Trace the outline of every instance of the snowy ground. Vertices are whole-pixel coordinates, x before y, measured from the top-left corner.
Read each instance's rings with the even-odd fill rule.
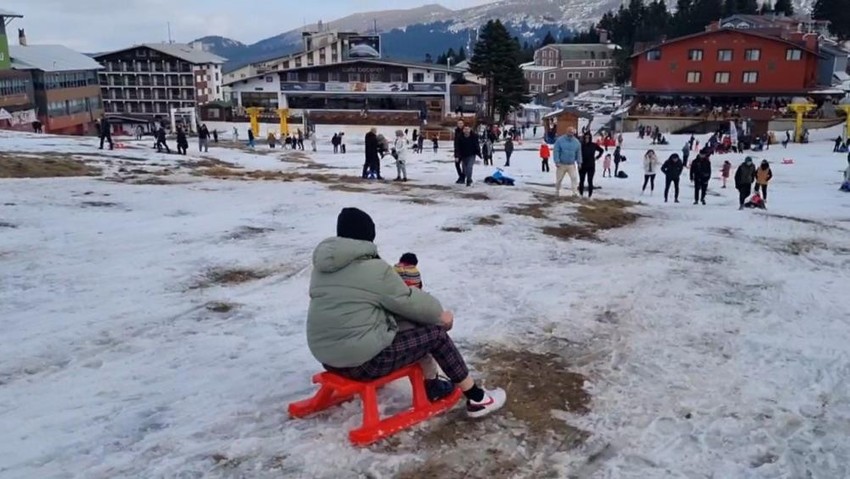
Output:
[[[205,168],[177,161],[202,159],[155,154],[143,143],[113,152],[98,152],[87,139],[0,133],[0,151],[7,155],[70,152],[106,168],[102,178],[0,180],[0,468],[1,478],[230,477],[373,477],[850,478],[850,295],[850,195],[837,191],[847,155],[830,154],[833,131],[813,133],[816,143],[757,154],[772,161],[774,175],[767,212],[737,211],[737,193],[712,180],[708,206],[692,206],[690,184],[683,180],[682,204],[664,204],[660,189],[641,197],[640,158],[649,144],[629,134],[626,139],[628,180],[597,178],[599,199],[621,198],[642,203],[630,210],[642,216],[634,225],[593,233],[597,239],[563,239],[544,234],[544,228],[578,224],[578,203],[551,199],[552,174],[541,174],[535,152],[519,150],[508,173],[518,179],[518,187],[455,187],[448,150],[411,157],[409,186],[356,181],[363,150],[352,140],[346,157],[322,151],[300,155],[219,147],[203,155],[252,169],[285,172],[270,180],[218,179],[196,174]],[[343,206],[360,206],[375,218],[381,255],[391,261],[406,251],[417,252],[426,287],[458,316],[453,335],[484,381],[509,387],[511,409],[479,424],[462,421],[460,410],[365,450],[349,447],[345,432],[359,422],[357,402],[310,420],[287,420],[286,404],[311,394],[310,376],[319,369],[303,341],[311,249],[333,231],[337,212]],[[568,376],[589,394],[589,402],[559,396]],[[236,270],[258,277],[253,281],[225,283],[216,274]],[[406,388],[397,385],[385,396],[385,404],[403,404]],[[680,149],[686,138],[674,136],[660,158]],[[532,367],[526,358],[549,358],[546,367]],[[548,382],[518,387],[525,375]],[[478,165],[479,180],[491,169]],[[736,166],[744,155],[727,155]],[[555,430],[541,439],[540,428]]]

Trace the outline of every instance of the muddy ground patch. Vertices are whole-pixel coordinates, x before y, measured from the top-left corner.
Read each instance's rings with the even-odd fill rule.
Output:
[[[269,270],[261,269],[237,268],[212,268],[203,272],[197,280],[193,284],[189,289],[201,289],[216,286],[228,286],[241,284],[262,279],[270,276],[273,272]]]
[[[474,220],[474,224],[480,226],[495,226],[503,224],[502,219],[500,215],[495,214],[493,215],[483,216],[478,218]]]
[[[103,173],[101,169],[90,165],[82,161],[75,159],[73,155],[69,154],[47,153],[29,154],[10,152],[2,152],[0,156],[0,178],[40,178],[63,177],[97,176]]]
[[[424,459],[403,467],[396,477],[407,479],[470,479],[504,477],[535,478],[558,477],[547,458],[553,454],[576,447],[586,440],[589,434],[573,426],[562,418],[568,413],[584,414],[589,410],[590,396],[584,389],[585,377],[570,371],[565,361],[558,355],[493,347],[482,351],[477,362],[487,384],[504,388],[507,392],[508,402],[503,410],[481,422],[466,418],[460,406],[445,416],[431,421],[407,438],[389,440],[381,447],[390,451],[413,452],[424,455]]]
[[[266,234],[275,230],[272,228],[249,226],[242,226],[225,234],[225,239],[230,240],[242,240],[255,238]]]
[[[628,226],[636,222],[641,216],[628,209],[638,204],[625,200],[612,199],[608,200],[596,200],[589,204],[579,205],[575,213],[578,223],[562,223],[558,225],[552,225],[544,226],[541,230],[544,234],[564,240],[570,240],[574,239],[599,241],[598,233],[605,231]]]

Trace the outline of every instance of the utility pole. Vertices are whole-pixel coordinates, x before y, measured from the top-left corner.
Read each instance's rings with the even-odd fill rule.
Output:
[[[168,33],[168,43],[171,44],[173,43],[172,38],[170,23],[170,22],[167,23]]]

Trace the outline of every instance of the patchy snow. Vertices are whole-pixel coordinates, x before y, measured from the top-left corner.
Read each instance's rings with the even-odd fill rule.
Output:
[[[92,139],[0,133],[3,152],[71,152],[106,166],[108,181],[98,178],[0,180],[0,450],[0,477],[389,477],[420,462],[424,453],[398,452],[380,445],[360,450],[348,445],[345,432],[360,420],[356,401],[313,419],[287,420],[286,404],[313,393],[310,376],[319,369],[303,340],[312,247],[332,232],[341,206],[360,206],[375,217],[380,253],[391,262],[406,251],[417,252],[426,286],[458,316],[453,336],[474,361],[483,346],[551,348],[587,379],[590,413],[556,412],[554,417],[590,433],[581,446],[551,452],[517,449],[529,466],[514,471],[514,477],[537,477],[533,471],[543,463],[565,477],[789,477],[837,478],[850,476],[850,315],[850,195],[837,191],[847,156],[829,153],[837,129],[811,133],[815,142],[754,154],[771,160],[774,173],[766,212],[737,211],[737,193],[712,180],[707,206],[691,206],[692,191],[684,178],[681,204],[663,203],[660,177],[654,194],[641,195],[641,157],[649,142],[626,134],[627,180],[602,178],[597,168],[598,197],[636,200],[641,218],[635,225],[600,233],[601,241],[561,240],[541,234],[541,225],[575,222],[575,203],[550,200],[549,220],[511,214],[505,208],[532,201],[532,195],[551,192],[552,174],[540,172],[536,152],[519,148],[507,172],[518,180],[518,187],[455,187],[449,150],[410,156],[411,189],[349,181],[228,181],[194,175],[177,160],[200,160],[153,153],[144,142],[111,153],[94,150]],[[332,155],[326,142],[306,160],[281,161],[280,152],[213,147],[205,156],[256,169],[358,175],[363,143],[351,139],[348,155]],[[268,276],[241,284],[200,286],[212,269],[242,268]],[[486,449],[514,436],[500,417],[486,420],[496,432],[468,452],[469,460],[487,458]],[[167,185],[138,185],[126,180],[128,169],[173,170]],[[671,135],[671,145],[657,148],[662,159],[680,149],[686,137]],[[401,442],[412,443],[437,421],[400,435]],[[495,213],[503,224],[482,227],[475,219]],[[508,399],[535,409],[535,396],[514,395]],[[390,402],[403,400],[404,388],[390,388]],[[231,304],[230,312],[212,312],[210,303]],[[451,185],[445,192],[415,186]],[[477,165],[479,181],[491,169]],[[726,155],[736,166],[745,155]],[[339,191],[339,185],[368,191]],[[485,192],[489,201],[468,194]],[[712,160],[717,171],[724,156]]]

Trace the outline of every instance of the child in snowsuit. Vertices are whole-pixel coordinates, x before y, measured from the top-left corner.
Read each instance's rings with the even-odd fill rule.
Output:
[[[549,172],[550,170],[548,161],[550,157],[550,149],[549,144],[543,143],[540,148],[539,153],[541,160],[542,164],[541,169],[542,167],[542,172]]]
[[[416,255],[412,253],[404,253],[401,257],[398,263],[393,267],[408,287],[422,289],[423,285],[418,267],[418,259]]]
[[[608,177],[612,177],[611,169],[612,159],[612,155],[607,153],[604,157],[603,162],[603,179],[606,175],[606,171]]]
[[[725,189],[727,184],[728,178],[730,177],[731,167],[732,165],[730,161],[727,160],[723,163],[721,171],[722,183],[722,188]]]

